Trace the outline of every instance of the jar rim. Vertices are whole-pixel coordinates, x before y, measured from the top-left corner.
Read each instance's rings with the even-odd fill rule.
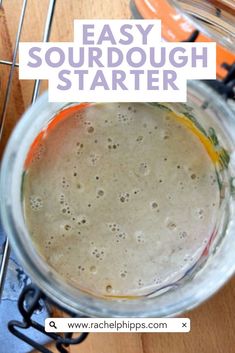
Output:
[[[1,215],[3,226],[8,236],[13,249],[22,266],[43,292],[57,304],[70,311],[88,316],[105,317],[109,316],[118,317],[151,317],[172,316],[190,309],[205,300],[221,287],[235,271],[235,264],[231,248],[235,248],[235,240],[231,235],[235,230],[235,221],[231,220],[228,231],[231,242],[228,247],[227,256],[221,257],[221,269],[213,269],[213,263],[209,269],[204,269],[203,276],[207,276],[207,285],[203,289],[200,284],[200,275],[197,284],[196,289],[187,284],[182,289],[178,288],[169,295],[169,291],[158,297],[148,297],[131,300],[112,300],[96,297],[74,288],[57,276],[41,258],[34,247],[28,231],[24,222],[21,200],[21,186],[23,165],[28,151],[35,137],[31,131],[39,131],[48,120],[48,114],[51,118],[68,104],[61,103],[48,103],[48,94],[44,93],[23,115],[12,134],[5,150],[1,168],[0,193],[2,198],[1,207]],[[203,83],[196,81],[189,81],[188,88],[201,94],[209,100],[213,99],[216,109],[223,109],[223,114],[235,124],[235,120],[232,112],[221,98]],[[168,303],[164,304],[164,297],[169,299]],[[215,256],[219,256],[218,252]]]

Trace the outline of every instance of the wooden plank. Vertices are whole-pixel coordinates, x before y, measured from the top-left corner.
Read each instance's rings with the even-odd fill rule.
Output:
[[[22,114],[25,109],[24,103],[22,95],[21,88],[18,78],[18,76],[16,71],[13,77],[11,93],[5,120],[5,126],[3,132],[2,138],[0,142],[0,158],[11,131]],[[3,8],[0,7],[0,58],[3,60],[12,60],[12,53],[14,46],[7,22],[6,13]],[[9,78],[10,70],[10,66],[6,66],[0,65],[0,116],[1,116],[3,109],[4,102],[6,94],[7,84]]]

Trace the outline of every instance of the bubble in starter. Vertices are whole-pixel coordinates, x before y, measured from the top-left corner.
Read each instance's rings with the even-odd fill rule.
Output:
[[[71,226],[68,224],[67,223],[64,227],[65,230],[67,231],[71,230]]]
[[[197,209],[197,211],[196,211],[199,218],[199,219],[203,219],[204,217],[204,210],[202,209]]]
[[[158,207],[158,203],[154,201],[154,202],[151,203],[152,210],[153,209],[157,209]]]
[[[158,277],[154,279],[154,283],[158,285],[161,284],[161,279]]]
[[[83,188],[82,184],[78,181],[76,183],[76,188],[80,191],[84,190],[83,189]]]
[[[107,285],[106,287],[106,291],[107,293],[111,293],[112,291],[112,286],[111,285]]]
[[[120,146],[119,143],[114,143],[112,139],[113,138],[109,138],[107,139],[108,143],[108,149],[110,150],[114,149],[112,150],[115,150]]]
[[[127,276],[127,270],[124,270],[120,272],[120,277],[122,278],[126,278]]]
[[[140,189],[135,189],[133,192],[134,195],[136,195],[140,193]]]
[[[65,177],[62,177],[62,182],[61,180],[62,186],[62,188],[66,189],[70,187],[70,185],[68,181],[67,181]]]
[[[179,235],[180,239],[185,239],[188,235],[186,231],[182,231],[178,233],[180,234]]]
[[[144,243],[145,241],[145,233],[144,235],[143,231],[136,231],[135,234],[135,236],[137,243]]]
[[[119,199],[121,203],[124,203],[129,201],[130,194],[128,193],[122,193],[119,195]]]
[[[149,174],[150,171],[147,163],[145,162],[143,162],[139,164],[137,171],[138,174],[141,175],[145,176]]]
[[[137,142],[139,143],[143,141],[143,136],[138,136],[136,139]]]
[[[78,142],[76,143],[77,149],[77,154],[79,157],[82,153],[82,151],[84,147],[83,143]]]
[[[120,230],[120,226],[118,224],[114,223],[109,223],[108,226],[111,232],[115,232]]]
[[[91,253],[96,259],[97,260],[102,261],[104,257],[105,251],[104,253],[104,249],[93,248],[92,252]]]
[[[95,153],[91,153],[89,157],[88,158],[88,164],[92,166],[95,166],[97,163],[100,157],[99,155]]]
[[[168,140],[170,138],[170,134],[169,131],[165,130],[164,129],[161,133],[161,136],[163,140]]]
[[[116,242],[120,242],[121,240],[125,240],[127,236],[128,235],[124,232],[119,232],[121,233],[117,233],[116,236]]]
[[[40,196],[36,196],[32,195],[31,197],[30,195],[30,205],[32,209],[32,210],[37,211],[39,211],[43,206],[43,201],[41,197]]]
[[[176,229],[176,225],[175,222],[171,221],[172,220],[167,220],[167,224],[166,225],[169,230],[173,230],[172,231]]]
[[[89,126],[91,127],[88,127],[87,132],[89,133],[93,133],[94,131],[94,130],[93,126]]]
[[[84,272],[85,270],[85,268],[83,266],[79,265],[78,268],[79,272]]]
[[[88,223],[87,216],[85,215],[79,215],[77,218],[77,224],[80,225],[84,225]]]
[[[33,153],[32,163],[33,162],[39,161],[42,158],[44,153],[45,153],[46,149],[45,145],[41,143],[36,147],[36,148]]]
[[[73,212],[72,211],[70,207],[67,202],[63,202],[63,207],[62,205],[61,212],[62,214],[67,216],[71,216]]]
[[[60,204],[63,205],[65,201],[65,195],[64,194],[60,194],[59,199]]]
[[[133,119],[133,118],[131,114],[131,108],[130,110],[129,108],[127,113],[119,113],[121,112],[117,113],[117,115],[118,121],[122,123],[127,123],[132,121]]]
[[[95,197],[99,198],[104,196],[104,194],[105,194],[103,189],[98,189],[97,192],[97,196]]]

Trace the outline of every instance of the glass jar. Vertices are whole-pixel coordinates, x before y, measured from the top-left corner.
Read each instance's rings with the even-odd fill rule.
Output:
[[[198,129],[200,129],[204,137],[216,153],[216,160],[221,199],[216,228],[211,237],[210,241],[196,265],[179,281],[151,295],[129,299],[125,298],[99,297],[84,292],[66,283],[41,257],[34,246],[25,223],[22,204],[22,183],[26,160],[32,147],[46,130],[49,123],[55,123],[59,113],[74,104],[48,103],[47,93],[43,94],[25,113],[17,125],[8,143],[2,163],[0,188],[1,196],[1,210],[2,222],[10,241],[12,247],[20,262],[35,283],[47,296],[61,307],[74,313],[94,317],[160,317],[177,315],[198,305],[218,290],[232,275],[235,270],[234,252],[235,248],[235,204],[234,195],[235,185],[234,181],[235,171],[235,120],[233,114],[222,98],[201,82],[193,81],[188,84],[188,104],[176,103],[162,105],[162,109],[170,109],[180,113],[181,119],[186,119]]]
[[[162,22],[162,40],[175,42],[180,41],[197,41],[202,42],[215,41],[217,44],[217,78],[224,79],[228,73],[225,65],[232,65],[235,61],[235,5],[233,0],[196,0],[192,1],[188,0],[131,0],[131,9],[134,18],[153,19],[160,19]]]

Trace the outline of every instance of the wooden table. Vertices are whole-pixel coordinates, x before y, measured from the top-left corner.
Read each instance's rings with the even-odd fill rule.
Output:
[[[185,315],[191,318],[192,329],[190,333],[184,334],[90,334],[88,339],[80,346],[70,348],[70,352],[103,353],[215,353],[235,353],[235,278],[233,278],[219,293],[198,308]],[[129,0],[118,0],[114,1],[106,0],[57,0],[56,10],[51,39],[55,41],[71,41],[73,37],[73,18],[130,18]],[[22,0],[3,0],[4,12],[0,10],[0,58],[10,60],[16,31],[19,13]],[[15,123],[30,102],[33,82],[27,81],[18,81],[18,73],[16,69],[13,85],[1,147],[1,151]],[[29,0],[21,41],[41,41],[43,25],[48,4],[48,0]],[[9,67],[0,68],[1,93],[6,87],[6,83]],[[0,94],[0,108],[3,101],[3,95]],[[42,91],[46,86],[45,82],[42,86]]]

